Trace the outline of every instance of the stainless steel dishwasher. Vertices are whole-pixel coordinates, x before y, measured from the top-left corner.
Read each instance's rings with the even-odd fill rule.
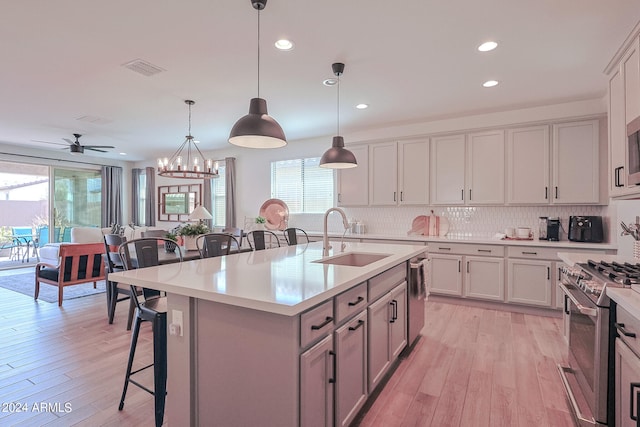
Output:
[[[426,295],[425,268],[427,255],[425,253],[411,259],[409,263],[408,303],[408,345],[411,346],[416,340],[420,334],[425,322],[425,305]]]

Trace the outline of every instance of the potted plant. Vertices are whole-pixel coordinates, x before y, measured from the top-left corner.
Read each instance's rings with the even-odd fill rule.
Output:
[[[255,220],[257,230],[264,230],[266,221],[267,220],[263,217],[261,216],[257,216]]]
[[[164,237],[167,239],[171,240],[172,242],[165,241],[164,246],[165,246],[165,250],[167,253],[174,252],[177,247],[178,238],[176,234],[170,231],[166,233]]]
[[[186,250],[197,250],[196,242],[197,236],[208,233],[210,231],[208,227],[203,223],[197,223],[195,224],[186,224],[179,229],[178,234],[183,237],[184,245]]]

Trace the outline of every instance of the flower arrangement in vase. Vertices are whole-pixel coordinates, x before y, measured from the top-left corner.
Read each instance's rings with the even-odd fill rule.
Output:
[[[210,232],[210,228],[203,223],[199,223],[195,224],[186,224],[179,228],[178,234],[183,237],[184,245],[186,250],[197,250],[196,240],[199,235],[205,234]]]

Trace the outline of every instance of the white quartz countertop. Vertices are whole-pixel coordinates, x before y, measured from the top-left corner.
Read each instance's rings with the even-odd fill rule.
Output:
[[[296,315],[332,297],[425,251],[425,246],[371,243],[347,243],[344,252],[360,252],[389,255],[382,259],[362,267],[344,266],[312,262],[322,258],[322,241],[308,244],[235,254],[227,256],[189,261],[109,274],[109,280],[155,289],[181,295],[290,316]],[[331,240],[333,248],[327,258],[341,254],[339,241]]]
[[[627,262],[636,264],[635,263],[639,261],[632,258],[627,257],[623,257],[616,255],[606,255],[597,253],[581,252],[558,252],[558,256],[562,261],[570,266],[572,266],[578,263],[585,263],[589,260],[610,262],[614,262],[622,263]]]
[[[592,243],[574,242],[566,240],[561,241],[531,240],[514,240],[498,239],[487,237],[471,236],[458,236],[454,235],[441,237],[433,236],[411,235],[373,234],[372,233],[358,234],[346,233],[344,239],[383,240],[410,241],[418,244],[439,243],[451,243],[488,244],[506,246],[523,246],[546,247],[564,249],[587,249],[610,250],[617,250],[617,245],[608,243]],[[322,231],[307,231],[308,236],[321,237]],[[342,233],[329,233],[331,238],[338,240],[342,237]]]

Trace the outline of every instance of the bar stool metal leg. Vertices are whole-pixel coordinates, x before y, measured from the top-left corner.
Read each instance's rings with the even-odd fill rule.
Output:
[[[119,406],[119,410],[123,410],[125,398],[130,380],[133,363],[137,342],[138,337],[140,329],[141,320],[139,316],[135,316],[133,327],[130,351],[125,378],[123,390]]]
[[[155,415],[156,427],[162,427],[165,406],[166,396],[167,368],[167,317],[166,313],[157,313],[153,321],[154,351],[154,385]]]

